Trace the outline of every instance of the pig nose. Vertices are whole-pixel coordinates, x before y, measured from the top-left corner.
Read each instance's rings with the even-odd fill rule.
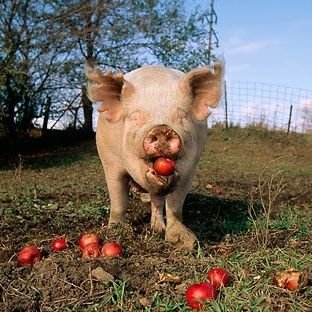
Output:
[[[181,140],[179,136],[173,129],[166,125],[160,125],[151,129],[147,134],[144,139],[143,143],[143,147],[146,153],[150,157],[154,157],[165,156],[170,157],[177,155],[180,150],[181,146]]]

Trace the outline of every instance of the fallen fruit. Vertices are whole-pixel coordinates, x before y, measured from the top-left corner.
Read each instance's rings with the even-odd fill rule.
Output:
[[[19,251],[18,256],[18,260],[21,265],[29,265],[31,266],[40,261],[42,257],[41,251],[35,246],[27,246],[25,247]]]
[[[102,255],[106,257],[118,257],[122,256],[122,249],[120,244],[116,242],[109,242],[105,244],[104,244],[101,251]]]
[[[193,309],[200,310],[205,302],[206,301],[210,301],[216,299],[218,294],[217,289],[211,284],[207,282],[203,282],[205,283],[194,284],[188,287],[188,288],[185,295],[186,296],[186,300],[189,306]]]
[[[156,159],[153,165],[153,167],[156,173],[159,175],[167,176],[172,174],[174,172],[175,166],[175,161],[169,158],[161,157],[160,157]]]
[[[217,268],[213,268],[208,271],[207,276],[208,281],[216,288],[218,289],[225,286],[229,284],[230,280],[230,275],[228,271],[223,268],[215,267]]]
[[[298,289],[299,284],[297,283],[299,283],[299,279],[296,277],[292,277],[288,279],[287,279],[284,285],[284,288],[290,290],[290,291],[294,291]]]
[[[97,234],[93,233],[85,233],[80,237],[79,241],[79,245],[82,250],[88,245],[92,243],[95,243],[99,245],[101,243],[101,239],[100,238]]]
[[[297,290],[307,285],[308,281],[308,277],[306,275],[299,271],[291,268],[281,272],[277,272],[274,276],[273,281],[277,286],[288,290],[293,291]]]
[[[50,246],[52,251],[57,252],[61,251],[62,250],[67,248],[67,239],[64,237],[60,237],[55,239],[51,242],[51,246]]]
[[[82,257],[85,258],[91,259],[99,257],[101,254],[100,245],[96,243],[91,243],[87,245],[86,245],[82,251]]]

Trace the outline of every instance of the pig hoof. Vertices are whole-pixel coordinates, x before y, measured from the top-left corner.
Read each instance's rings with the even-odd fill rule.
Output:
[[[141,201],[144,203],[150,203],[151,201],[150,194],[148,193],[141,193],[140,196]]]
[[[183,225],[179,223],[177,227],[177,225],[172,226],[166,230],[165,239],[169,242],[173,244],[177,249],[186,249],[190,250],[194,249],[195,243],[196,245],[197,240],[196,236],[187,228]]]
[[[157,233],[161,233],[165,231],[166,227],[166,226],[163,219],[156,215],[157,216],[152,215],[151,222],[151,227],[153,231],[153,232]]]
[[[108,228],[114,228],[119,227],[119,226],[124,224],[125,222],[124,218],[120,219],[121,218],[115,219],[111,219],[110,217],[108,224]]]

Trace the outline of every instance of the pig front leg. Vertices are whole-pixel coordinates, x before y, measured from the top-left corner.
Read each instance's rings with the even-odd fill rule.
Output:
[[[175,191],[167,195],[166,202],[166,213],[167,225],[165,235],[165,239],[174,245],[179,249],[193,249],[195,244],[197,240],[196,236],[182,223],[182,214],[183,204],[188,190],[190,185],[180,185]]]
[[[166,226],[164,222],[163,214],[165,205],[165,197],[152,194],[151,195],[151,227],[153,231],[159,233],[163,232],[166,228]]]
[[[114,224],[116,224],[124,222],[128,205],[129,189],[129,176],[124,171],[119,169],[115,167],[111,167],[109,168],[104,168],[105,172],[106,181],[109,193],[110,201],[111,204],[109,221],[108,225],[111,226]]]

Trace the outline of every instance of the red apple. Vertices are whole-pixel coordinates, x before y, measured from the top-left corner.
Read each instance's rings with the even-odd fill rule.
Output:
[[[95,243],[91,243],[87,245],[86,245],[82,251],[82,256],[83,258],[87,258],[91,259],[99,257],[101,253],[101,249],[99,244]]]
[[[174,172],[175,166],[175,161],[169,158],[161,157],[160,157],[156,159],[153,165],[153,167],[156,173],[159,175],[167,176],[172,174]]]
[[[118,257],[122,256],[122,249],[119,243],[115,242],[109,242],[105,244],[104,244],[101,251],[102,255],[106,257]]]
[[[209,270],[207,276],[208,281],[216,288],[218,289],[227,285],[230,281],[230,275],[228,271],[223,268],[219,268],[217,267]]]
[[[276,272],[273,278],[273,282],[279,286],[280,287],[286,289],[290,291],[295,291],[300,289],[306,285],[307,285],[308,281],[307,275],[302,272],[297,270],[293,268],[291,268],[284,271],[282,271]]]
[[[291,277],[287,279],[284,285],[284,288],[290,290],[290,291],[294,291],[298,289],[299,284],[298,283],[298,279],[296,278],[291,278]]]
[[[19,251],[18,256],[18,260],[21,265],[29,265],[31,266],[40,261],[42,257],[41,251],[35,246],[27,246],[25,247]]]
[[[218,292],[216,288],[211,284],[207,282],[203,282],[205,283],[194,284],[188,287],[188,288],[185,295],[186,296],[186,300],[189,306],[193,309],[199,310],[202,308],[205,301],[209,301],[213,300],[217,298]]]
[[[67,239],[64,237],[58,237],[60,238],[56,238],[51,242],[51,246],[50,246],[52,251],[57,252],[61,251],[62,250],[67,248]]]
[[[80,237],[79,241],[79,245],[82,250],[88,245],[92,243],[96,243],[96,244],[100,245],[101,241],[100,237],[97,234],[93,233],[85,233]]]

